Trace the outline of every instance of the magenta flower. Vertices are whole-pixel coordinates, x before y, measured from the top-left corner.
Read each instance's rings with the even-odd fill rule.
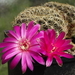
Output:
[[[4,48],[2,51],[3,54],[1,60],[2,58],[2,62],[3,64],[7,62],[12,58],[13,58],[10,64],[10,68],[13,69],[15,68],[17,64],[21,61],[22,72],[25,73],[27,69],[27,66],[32,72],[34,67],[33,66],[34,59],[35,60],[39,63],[43,65],[45,64],[43,58],[42,58],[40,53],[41,51],[41,50],[38,44],[37,39],[41,38],[43,34],[42,31],[38,32],[38,31],[40,27],[40,25],[39,24],[35,25],[34,26],[34,22],[32,20],[28,25],[28,27],[26,27],[26,23],[25,25],[23,22],[21,26],[14,26],[14,32],[13,30],[9,30],[8,37],[6,37],[3,41],[3,43],[0,43],[0,48],[1,48],[5,47]]]
[[[63,39],[65,35],[64,31],[63,33],[62,31],[59,36],[56,38],[56,34],[54,30],[52,29],[53,30],[48,29],[47,31],[44,31],[44,38],[39,38],[41,39],[37,41],[39,42],[41,49],[45,52],[44,56],[45,54],[47,56],[46,65],[47,67],[51,65],[53,61],[53,57],[54,58],[60,67],[61,65],[62,67],[63,63],[60,57],[73,58],[73,56],[69,54],[64,52],[64,51],[69,49],[73,47],[74,46],[70,45],[70,40],[64,39]]]

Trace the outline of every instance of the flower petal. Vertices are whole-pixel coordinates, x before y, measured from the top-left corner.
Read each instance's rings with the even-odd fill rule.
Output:
[[[48,34],[44,31],[44,39],[46,44],[49,44],[49,38]]]
[[[7,59],[7,60],[2,59],[2,64],[4,64],[10,60],[11,59]]]
[[[2,48],[10,45],[10,43],[2,42],[4,43],[0,43],[0,48]]]
[[[22,38],[26,38],[26,24],[24,23],[22,23],[21,30],[21,36]]]
[[[64,44],[61,46],[69,45],[71,41],[70,38],[69,40],[65,40]]]
[[[65,36],[65,32],[61,32],[57,39],[56,38],[55,44],[57,44],[58,42],[62,42],[61,41],[64,37]]]
[[[56,34],[54,29],[48,29],[48,34],[50,41],[49,39],[49,43],[54,43],[56,35]]]
[[[3,49],[1,52],[5,52],[13,48],[15,48],[19,46],[17,44],[13,44],[11,45],[10,43],[10,45]]]
[[[41,53],[43,53],[47,54],[46,53],[47,48],[45,42],[43,38],[39,39],[41,40],[37,40],[38,43],[40,47],[43,52]]]
[[[39,38],[41,39],[36,41],[41,45],[39,46],[41,46],[45,47],[46,46],[44,38]]]
[[[14,31],[10,30],[9,32],[12,36],[18,40],[20,39],[16,34]]]
[[[40,48],[37,44],[36,46],[29,47],[31,48],[29,49],[30,51],[39,52]]]
[[[63,65],[63,62],[59,56],[55,55],[56,56],[52,56],[56,59],[56,61],[60,67]]]
[[[18,41],[14,38],[13,38],[8,37],[4,39],[3,42],[11,42],[18,43]]]
[[[22,68],[22,73],[25,73],[27,69],[27,65],[26,58],[26,53],[24,51],[22,54],[21,66]]]
[[[28,39],[31,39],[33,37],[40,27],[40,25],[38,24],[34,26],[29,33],[30,34],[26,34],[28,35]]]
[[[43,65],[45,65],[45,63],[43,59],[38,53],[32,52],[31,51],[31,56],[39,63]]]
[[[63,46],[58,49],[61,51],[70,49],[74,46],[72,45],[65,45],[67,46]]]
[[[32,59],[29,53],[30,52],[26,52],[26,58],[27,64],[30,70],[33,71],[34,67],[33,69]]]
[[[54,45],[56,47],[60,47],[64,44],[65,40],[60,40],[62,41],[58,42]]]
[[[11,58],[22,51],[18,50],[15,50],[15,51],[9,54],[5,57],[6,60],[10,58]]]
[[[31,42],[30,46],[34,46],[39,45],[36,39],[34,40],[29,41]]]
[[[1,59],[4,60],[7,55],[15,51],[16,49],[17,51],[17,48],[13,48],[11,49],[2,55]]]
[[[65,34],[65,32],[61,32],[59,36],[58,35],[58,40],[62,40],[64,38]]]
[[[32,28],[34,26],[34,22],[32,21],[28,24],[27,33],[29,33],[29,32]]]
[[[58,54],[61,56],[67,58],[74,58],[74,56],[70,54],[62,52],[63,53]]]
[[[21,58],[22,53],[20,53],[16,55],[12,60],[10,64],[10,68],[13,69],[14,69],[19,62]]]
[[[20,38],[21,37],[21,33],[20,28],[21,30],[20,26],[16,25],[18,26],[14,26],[14,30],[15,30],[18,37]]]
[[[46,63],[46,67],[52,66],[51,65],[53,61],[53,57],[51,56],[47,58]]]
[[[37,39],[42,38],[44,33],[42,32],[44,31],[40,31],[39,33],[34,36],[32,36],[34,37],[30,39],[33,40]]]

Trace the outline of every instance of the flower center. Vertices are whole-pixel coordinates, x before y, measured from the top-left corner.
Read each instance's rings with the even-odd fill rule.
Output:
[[[22,50],[28,50],[29,46],[30,46],[30,42],[28,40],[24,40],[26,41],[23,41],[20,47]]]
[[[56,49],[56,47],[53,47],[53,49],[51,51],[52,54]]]

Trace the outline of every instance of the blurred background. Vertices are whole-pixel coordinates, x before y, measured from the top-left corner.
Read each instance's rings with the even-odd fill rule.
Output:
[[[12,21],[14,21],[15,17],[22,11],[27,8],[32,6],[41,5],[45,3],[45,2],[54,1],[60,2],[63,3],[67,3],[75,6],[75,0],[0,0],[0,41],[1,43],[4,37],[4,32],[5,30],[9,30],[12,29]],[[0,75],[8,75],[8,69],[7,64],[2,65],[1,63],[1,59],[0,61]],[[1,49],[0,48],[0,50],[1,50]],[[1,56],[1,55],[0,54],[0,56]]]

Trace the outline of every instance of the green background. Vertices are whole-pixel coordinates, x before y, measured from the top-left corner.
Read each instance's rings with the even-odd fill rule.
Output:
[[[4,3],[6,4],[2,3],[0,3],[0,41],[1,43],[4,37],[4,31],[7,30],[11,30],[12,28],[12,20],[13,22],[15,18],[20,12],[21,11],[22,11],[27,8],[33,6],[37,5],[41,5],[46,2],[51,1],[55,1],[63,3],[68,3],[75,6],[75,0],[15,0],[15,2],[13,3],[8,2],[10,1],[6,2],[9,4]],[[0,75],[8,75],[8,70],[7,63],[2,65],[1,63],[1,59],[0,61]],[[1,58],[1,54],[0,56]],[[8,0],[6,0],[6,1],[7,1]],[[0,50],[1,50],[1,49],[0,48]]]

